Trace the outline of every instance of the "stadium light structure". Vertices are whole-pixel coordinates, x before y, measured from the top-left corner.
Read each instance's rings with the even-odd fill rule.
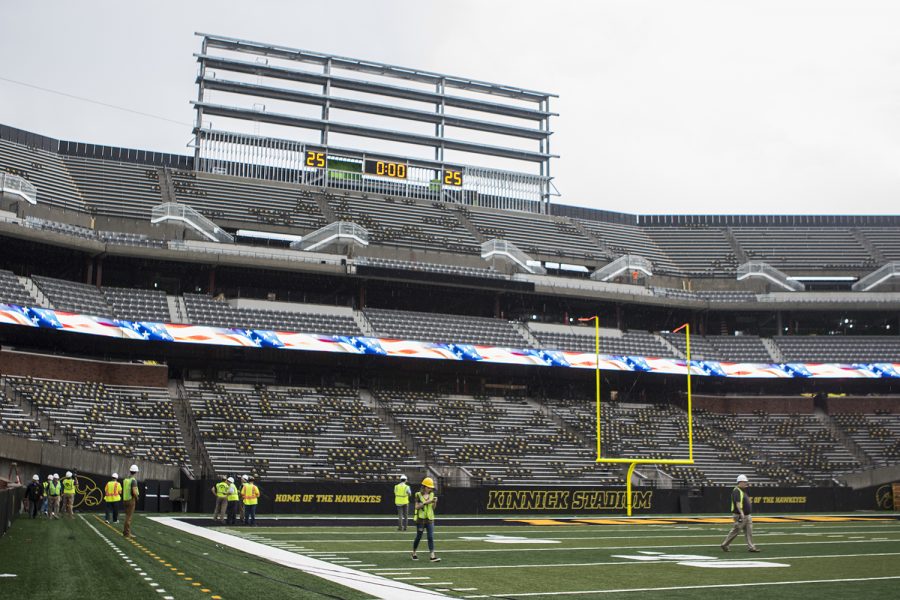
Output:
[[[595,345],[596,359],[596,409],[597,463],[622,464],[629,464],[626,475],[626,508],[627,516],[632,516],[632,509],[633,505],[631,480],[635,469],[638,464],[666,465],[689,465],[694,464],[693,449],[692,422],[691,362],[690,341],[690,325],[686,323],[675,329],[672,333],[677,333],[684,329],[686,337],[687,408],[688,450],[688,459],[680,459],[632,458],[622,457],[603,457],[601,453],[600,365],[599,360],[599,318],[597,316],[578,320],[583,321],[596,320],[595,331],[596,341]]]
[[[207,172],[385,194],[548,214],[552,187],[550,140],[551,100],[555,94],[392,65],[210,34],[196,33],[202,37],[201,51],[195,56],[199,64],[194,135],[194,169]],[[385,142],[433,149],[433,159],[416,158],[379,151]],[[512,170],[494,169],[478,162],[489,156],[515,163]],[[373,126],[376,121],[360,123],[359,115],[391,119],[391,128]],[[351,137],[359,147],[340,147],[333,143],[335,134]],[[318,133],[317,143],[301,140],[301,131]],[[449,150],[463,157],[463,164],[444,155]],[[260,124],[278,135],[260,135]],[[422,124],[434,126],[433,132],[423,132]],[[208,117],[217,117],[217,127],[213,129]]]

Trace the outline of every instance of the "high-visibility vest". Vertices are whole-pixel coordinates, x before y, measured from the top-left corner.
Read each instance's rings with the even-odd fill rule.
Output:
[[[227,481],[221,481],[215,485],[216,496],[219,498],[226,498],[228,490],[229,485]]]
[[[48,483],[48,491],[50,496],[59,496],[60,494],[61,483],[58,482]]]
[[[229,484],[227,492],[227,500],[230,502],[239,500],[239,494],[237,488],[234,484]]]
[[[242,487],[241,494],[244,505],[256,505],[260,494],[259,489],[254,483],[247,483]]]
[[[423,506],[416,510],[416,519],[424,519],[432,521],[434,520],[434,502],[426,505],[424,504],[425,498],[422,492],[417,492],[415,496],[417,503],[423,504]],[[433,491],[428,497],[436,502],[437,498]]]
[[[43,484],[43,493],[45,496],[48,495],[49,483],[49,481],[44,481]]]
[[[739,486],[732,489],[739,491],[739,500],[741,511],[743,510],[744,498],[744,492]],[[731,505],[731,509],[732,513],[741,512],[736,510],[736,507],[734,501],[733,495],[732,493]]]
[[[75,495],[75,480],[71,478],[65,478],[62,480],[63,494],[68,495]]]
[[[129,477],[124,479],[122,484],[123,488],[123,500],[127,502],[133,500],[131,499],[137,500],[140,492],[134,493],[132,487],[137,486],[137,482],[135,478]]]
[[[111,480],[106,484],[105,489],[105,501],[110,502],[116,502],[121,500],[122,489],[122,485],[116,480]]]
[[[395,503],[397,506],[408,505],[409,503],[409,487],[404,481],[395,485],[394,489],[395,499]]]

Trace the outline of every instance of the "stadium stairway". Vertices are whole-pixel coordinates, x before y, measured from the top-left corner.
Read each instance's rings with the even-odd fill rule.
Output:
[[[49,300],[37,286],[29,277],[17,277],[36,304],[33,305],[49,309],[53,309],[53,307]]]
[[[211,459],[203,446],[198,426],[191,413],[189,403],[186,399],[184,387],[180,381],[170,379],[168,387],[169,395],[173,404],[175,419],[179,427],[192,468],[195,477],[208,477],[215,473]]]
[[[549,406],[529,396],[525,398],[526,402],[531,406],[542,413],[546,418],[554,423],[563,431],[577,438],[586,447],[592,447],[596,444],[596,439],[590,439],[580,430],[569,423],[560,415]]]
[[[671,343],[663,336],[658,333],[653,333],[652,336],[657,340],[671,352],[673,356],[676,356],[683,359],[685,358],[685,354],[682,352],[675,346]]]
[[[404,431],[391,412],[380,402],[375,399],[370,390],[366,389],[359,389],[359,398],[363,404],[373,409],[382,422],[393,432],[396,437],[404,446],[408,450],[416,456],[421,463],[427,465],[429,461],[425,449],[421,446],[415,443],[412,437]],[[406,473],[407,477],[411,477],[410,473]]]
[[[17,392],[10,385],[5,385],[6,381],[0,377],[0,393],[4,393],[7,399],[14,403],[19,404],[24,412],[37,422],[42,430],[48,432],[52,440],[62,446],[66,445],[67,441],[65,432],[54,427],[52,422],[49,416],[37,410],[36,408],[26,396]]]
[[[864,450],[821,408],[817,407],[814,410],[814,415],[822,424],[827,429],[831,432],[835,439],[839,441],[851,455],[853,455],[860,463],[862,469],[870,469],[875,466],[874,462]]]
[[[761,342],[768,352],[772,359],[776,363],[784,363],[784,357],[774,340],[770,338],[760,338]]]

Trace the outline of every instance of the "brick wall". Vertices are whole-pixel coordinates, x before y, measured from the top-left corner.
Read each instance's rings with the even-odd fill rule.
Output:
[[[133,363],[107,362],[13,351],[2,349],[0,353],[0,375],[31,376],[41,378],[84,382],[94,381],[112,385],[123,385],[147,387],[166,387],[168,383],[168,368],[164,365],[149,365]]]

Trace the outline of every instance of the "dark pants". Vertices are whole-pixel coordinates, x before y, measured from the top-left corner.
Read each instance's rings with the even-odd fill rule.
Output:
[[[236,524],[236,520],[238,511],[238,501],[228,501],[226,512],[226,524],[231,525]]]
[[[105,519],[107,522],[118,522],[119,505],[118,501],[105,501]],[[112,515],[112,520],[110,521],[110,515]]]
[[[256,511],[257,505],[250,505],[244,504],[244,525],[255,525],[255,521]]]
[[[429,550],[432,554],[434,551],[434,522],[417,520],[416,525],[416,536],[413,545],[413,552],[416,551],[421,540],[423,532],[427,532],[427,541]]]
[[[125,512],[125,519],[123,529],[123,534],[126,538],[131,536],[131,525],[133,517],[134,512],[136,507],[136,499],[132,498],[134,499],[124,502]]]
[[[40,511],[41,500],[30,500],[30,505],[31,519],[37,518],[38,515]]]

